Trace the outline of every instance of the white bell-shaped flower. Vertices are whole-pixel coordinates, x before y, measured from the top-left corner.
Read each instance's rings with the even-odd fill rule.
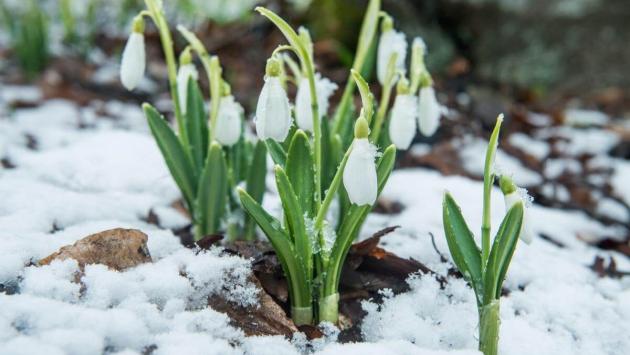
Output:
[[[313,122],[309,80],[305,76],[300,80],[296,97],[295,112],[297,124],[300,129],[307,131],[313,131]],[[329,105],[329,99],[334,92],[338,87],[335,83],[317,73],[315,76],[315,87],[317,96],[319,117],[320,121],[327,112]]]
[[[198,72],[196,67],[191,63],[180,65],[178,71],[177,76],[178,98],[181,111],[185,114],[187,110],[188,84],[189,79],[198,80]]]
[[[437,100],[435,92],[432,86],[421,87],[419,96],[418,123],[420,131],[424,136],[432,136],[436,131],[438,127],[441,114],[441,107]]]
[[[218,142],[226,146],[231,146],[238,142],[241,134],[242,126],[241,118],[242,118],[244,111],[243,107],[236,101],[232,95],[221,97],[215,130],[215,137]]]
[[[533,236],[529,220],[529,209],[532,204],[533,198],[528,194],[526,189],[519,188],[515,185],[510,177],[503,175],[499,180],[501,189],[504,195],[506,214],[517,202],[522,202],[523,206],[523,218],[519,237],[527,244],[531,243]]]
[[[356,138],[353,143],[343,174],[343,182],[350,201],[355,204],[360,205],[371,205],[375,203],[377,196],[377,177],[375,159],[377,151],[375,146],[370,143],[367,138]]]
[[[405,63],[407,51],[407,44],[405,36],[402,32],[398,32],[392,29],[383,32],[380,37],[378,46],[377,63],[377,76],[380,83],[384,86],[387,73],[387,69],[390,58],[393,53],[397,53],[395,70],[405,72]]]
[[[120,78],[122,83],[128,90],[132,90],[136,87],[143,77],[145,72],[146,60],[144,37],[142,33],[133,31],[130,36],[123,51],[120,70]]]
[[[416,123],[418,111],[418,102],[415,95],[407,94],[399,94],[396,97],[391,113],[389,125],[389,135],[392,142],[396,147],[398,149],[404,150],[408,149],[416,133]]]
[[[277,76],[267,76],[257,104],[255,121],[257,134],[259,138],[264,140],[270,138],[280,142],[285,141],[291,126],[291,118],[289,102],[287,94]]]

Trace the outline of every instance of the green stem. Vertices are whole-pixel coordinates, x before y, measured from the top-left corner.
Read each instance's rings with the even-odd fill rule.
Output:
[[[297,326],[304,325],[308,325],[312,324],[313,318],[313,310],[311,306],[305,307],[299,307],[291,306],[291,316],[293,321]]]
[[[161,6],[156,3],[156,0],[145,0],[145,3],[151,15],[153,21],[158,29],[166,61],[170,92],[174,107],[174,111],[178,127],[180,138],[184,146],[188,146],[189,141],[185,127],[184,121],[179,104],[179,100],[177,84],[177,70],[176,59],[174,54],[173,43],[168,24],[164,16]]]
[[[371,141],[375,144],[377,144],[379,140],[382,127],[387,111],[389,104],[393,85],[388,84],[383,88],[383,92],[382,94],[374,124],[374,128],[371,135]]]
[[[316,217],[315,224],[315,229],[319,230],[321,229],[328,210],[332,202],[341,183],[344,169],[352,149],[351,145],[344,155],[340,164],[327,191],[326,195]]]
[[[490,249],[491,216],[491,191],[494,179],[493,167],[497,148],[500,129],[503,118],[503,115],[499,115],[489,141],[485,159],[484,176],[483,205],[482,225],[481,229],[482,235],[482,268],[485,269],[488,260]]]
[[[318,303],[319,309],[319,322],[330,322],[334,324],[338,323],[339,315],[338,311],[339,307],[339,294],[337,293],[328,295],[324,295],[324,297],[320,298]]]
[[[352,80],[351,74],[348,79],[341,99],[336,111],[333,119],[334,125],[332,133],[337,135],[340,131],[344,122],[344,117],[346,117],[351,104],[355,88],[354,80]]]
[[[500,304],[499,300],[492,300],[491,302],[481,307],[480,312],[479,339],[479,350],[485,355],[498,355],[498,345],[500,325]]]

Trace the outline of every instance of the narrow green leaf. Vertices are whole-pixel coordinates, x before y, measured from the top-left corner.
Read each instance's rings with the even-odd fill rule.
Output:
[[[274,163],[283,167],[286,165],[287,154],[282,145],[272,139],[266,139],[265,143]]]
[[[286,173],[298,199],[299,204],[303,211],[307,213],[309,217],[313,217],[314,213],[313,197],[315,192],[314,171],[314,163],[310,145],[307,135],[302,131],[298,129],[292,140],[288,153],[286,163]]]
[[[522,203],[518,203],[510,209],[504,218],[500,226],[492,246],[486,270],[486,282],[484,296],[486,302],[489,297],[499,298],[501,293],[502,285],[517,244],[521,229],[524,212]]]
[[[262,201],[265,190],[265,181],[267,170],[267,158],[266,154],[267,150],[264,141],[258,141],[255,148],[249,169],[246,182],[246,189],[248,193],[256,202],[261,203]],[[254,240],[255,226],[254,221],[248,214],[245,219],[245,240]]]
[[[227,203],[228,185],[228,174],[226,161],[221,146],[217,143],[212,143],[205,166],[201,174],[199,182],[199,188],[196,203],[196,215],[201,233],[196,236],[201,238],[205,235],[217,233],[220,227],[221,220],[224,218]]]
[[[195,198],[197,187],[194,176],[194,171],[189,157],[183,149],[179,140],[163,118],[150,104],[144,104],[143,109],[151,131],[155,139],[172,176],[181,191],[183,196],[186,201],[191,213],[195,212],[193,202]]]
[[[275,169],[276,181],[280,198],[283,208],[290,236],[294,243],[297,259],[301,261],[306,271],[307,278],[310,284],[310,275],[312,275],[313,262],[312,255],[311,241],[305,226],[304,213],[297,196],[289,179],[285,172],[281,167],[276,165]]]
[[[195,164],[198,177],[203,169],[208,147],[208,136],[207,115],[205,110],[203,96],[196,81],[191,77],[187,83],[186,122],[186,128],[189,139],[190,147],[190,153]]]
[[[446,193],[443,202],[443,222],[445,234],[449,248],[455,264],[466,280],[470,282],[478,297],[481,293],[482,279],[481,252],[474,240],[474,236],[468,227],[459,207],[453,198],[450,193]]]

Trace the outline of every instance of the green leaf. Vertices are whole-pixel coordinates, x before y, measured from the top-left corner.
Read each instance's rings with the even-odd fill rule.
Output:
[[[265,139],[265,143],[274,163],[283,167],[286,165],[287,155],[286,151],[284,149],[281,144],[272,139]]]
[[[198,177],[203,168],[208,148],[208,134],[207,117],[202,94],[196,81],[191,77],[187,84],[186,121],[186,128],[189,139],[190,147],[190,153],[195,164]]]
[[[363,69],[363,65],[368,52],[373,43],[377,31],[381,1],[379,0],[371,0],[368,6],[362,25],[359,36],[353,69],[359,71]]]
[[[246,189],[248,193],[256,202],[261,203],[262,201],[265,190],[265,181],[267,170],[266,164],[267,160],[266,152],[267,152],[265,143],[262,141],[258,141],[254,151],[246,182]],[[255,228],[254,221],[248,214],[245,219],[245,240],[253,240],[255,235],[254,236]]]
[[[194,207],[193,202],[195,198],[197,187],[194,176],[195,176],[191,161],[181,145],[179,140],[163,118],[150,104],[144,104],[143,109],[151,131],[155,139],[172,176],[181,191],[183,196],[186,201],[191,213],[193,213]]]
[[[201,174],[199,182],[199,188],[196,203],[196,218],[200,232],[195,236],[198,238],[211,234],[217,233],[226,210],[228,189],[228,174],[226,161],[221,146],[217,143],[212,143],[205,166]]]
[[[295,134],[291,142],[288,153],[286,163],[286,173],[298,199],[299,204],[306,213],[312,218],[314,214],[313,198],[315,191],[315,184],[314,179],[315,175],[314,168],[314,163],[310,145],[307,135],[299,129]]]
[[[484,301],[488,301],[492,298],[498,299],[500,296],[503,282],[516,247],[521,230],[524,212],[522,203],[516,203],[508,212],[504,218],[500,226],[492,246],[487,265],[484,291]]]
[[[285,172],[280,166],[275,166],[276,181],[280,198],[283,208],[290,236],[294,243],[297,259],[301,261],[306,271],[307,278],[310,284],[310,277],[312,273],[313,264],[311,242],[310,237],[307,233],[305,225],[304,213],[297,196],[288,177]]]
[[[445,234],[449,248],[455,264],[459,270],[470,283],[478,297],[481,295],[482,277],[481,252],[474,240],[474,236],[468,227],[459,207],[451,195],[446,192],[443,202],[443,222]]]
[[[363,223],[368,214],[371,210],[373,206],[362,206],[352,205],[343,217],[337,232],[338,236],[332,248],[328,272],[326,276],[325,289],[337,289],[341,271],[341,267],[349,249],[353,241],[358,234]],[[377,165],[378,195],[382,191],[390,175],[395,163],[396,150],[393,144],[385,150]]]

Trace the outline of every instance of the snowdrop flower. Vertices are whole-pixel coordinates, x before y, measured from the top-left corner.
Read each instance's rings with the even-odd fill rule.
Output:
[[[144,30],[144,21],[140,15],[134,19],[132,32],[123,51],[121,63],[120,76],[122,84],[129,90],[133,90],[144,76],[146,61],[144,38],[143,32]]]
[[[279,76],[281,71],[280,66],[280,62],[274,58],[270,58],[267,63],[265,82],[257,103],[255,121],[257,134],[259,138],[264,140],[270,138],[280,142],[285,140],[291,126],[291,118],[289,102],[287,94],[282,85]]]
[[[241,118],[244,112],[243,107],[236,101],[232,95],[228,95],[221,98],[220,103],[215,130],[215,137],[217,141],[223,145],[230,146],[234,145],[240,138],[242,126],[241,122]]]
[[[359,205],[371,205],[375,203],[377,196],[377,177],[375,159],[377,151],[375,146],[368,141],[369,126],[362,114],[355,125],[355,138],[352,144],[351,150],[343,172],[343,183],[351,203]]]
[[[432,136],[436,131],[438,127],[441,114],[441,108],[437,100],[435,92],[433,87],[429,85],[430,86],[425,86],[420,89],[419,98],[418,123],[420,131],[424,136]]]
[[[198,80],[198,74],[197,70],[192,61],[191,49],[187,47],[182,53],[180,57],[180,64],[177,75],[177,81],[178,93],[179,105],[182,113],[186,115],[187,107],[188,82],[191,77],[194,81]]]
[[[504,195],[504,197],[506,212],[510,210],[517,202],[522,202],[523,206],[523,217],[521,229],[519,237],[527,244],[530,244],[532,240],[532,232],[530,227],[528,210],[532,203],[533,198],[529,196],[526,190],[522,188],[518,188],[514,183],[510,177],[506,175],[502,175],[499,180],[501,189]]]
[[[415,135],[418,106],[415,95],[410,94],[407,80],[404,78],[398,83],[397,94],[391,113],[389,128],[389,135],[392,142],[398,149],[407,150]]]
[[[385,85],[385,81],[387,74],[387,68],[391,55],[395,53],[397,54],[396,63],[396,71],[400,71],[404,72],[404,68],[407,49],[407,43],[404,34],[393,29],[393,20],[387,15],[383,21],[381,29],[382,33],[379,39],[377,59],[377,76],[381,85]]]
[[[300,81],[296,97],[295,115],[298,127],[306,131],[313,131],[313,123],[310,88],[308,78],[304,77]],[[329,104],[329,98],[337,88],[337,85],[326,78],[323,78],[318,72],[315,76],[315,86],[319,111],[319,115],[320,121],[327,112]]]

